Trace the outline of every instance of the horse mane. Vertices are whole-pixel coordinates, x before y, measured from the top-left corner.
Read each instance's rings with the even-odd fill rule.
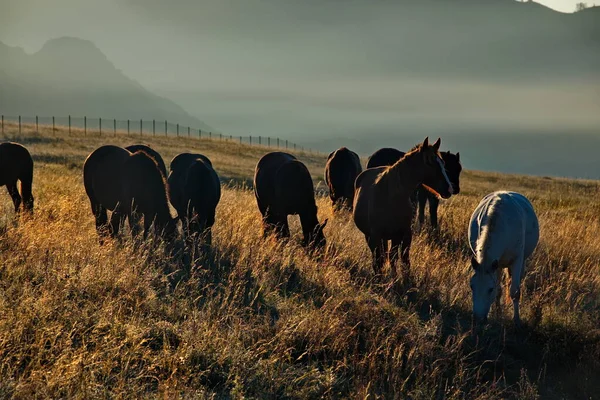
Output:
[[[419,152],[422,148],[422,143],[416,145],[409,151],[399,160],[391,166],[384,167],[386,168],[377,176],[375,180],[375,184],[379,184],[383,180],[385,180],[388,175],[397,169],[397,166],[405,161],[408,157],[413,155],[415,153]]]

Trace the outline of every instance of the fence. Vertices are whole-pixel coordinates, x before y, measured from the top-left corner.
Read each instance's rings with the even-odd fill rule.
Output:
[[[184,137],[213,140],[236,142],[244,144],[304,151],[312,152],[312,149],[301,146],[286,139],[275,138],[266,136],[237,136],[203,130],[170,122],[166,120],[148,120],[138,119],[126,120],[110,119],[98,117],[91,118],[86,116],[81,117],[71,116],[62,117],[24,116],[9,116],[1,115],[1,134],[5,133],[5,125],[12,124],[18,125],[18,131],[19,135],[24,127],[34,128],[37,133],[41,127],[52,127],[52,131],[67,130],[70,135],[80,134],[87,135],[111,136],[124,135],[132,136],[136,135],[141,136],[146,135],[159,136]]]

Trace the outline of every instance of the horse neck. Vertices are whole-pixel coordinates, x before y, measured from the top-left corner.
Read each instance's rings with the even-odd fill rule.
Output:
[[[390,188],[397,188],[393,191],[398,191],[398,188],[403,189],[409,197],[424,180],[424,166],[423,159],[418,152],[408,153],[408,154],[389,168],[384,179],[388,181],[387,183]]]
[[[317,213],[316,206],[314,210],[307,211],[301,214],[300,215],[300,220],[304,237],[306,239],[308,239],[310,235],[318,224]]]

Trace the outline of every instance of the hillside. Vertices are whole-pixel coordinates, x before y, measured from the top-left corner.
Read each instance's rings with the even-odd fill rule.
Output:
[[[205,130],[214,130],[197,118],[193,117],[182,108],[173,102],[150,92],[118,70],[94,44],[88,41],[74,38],[64,37],[50,40],[37,52],[31,55],[26,54],[22,49],[8,46],[0,42],[0,109],[4,115],[77,116],[87,116],[122,119],[154,119],[167,120]]]
[[[466,170],[461,180],[461,193],[440,205],[442,235],[436,237],[424,230],[416,233],[411,254],[413,283],[405,287],[389,291],[387,275],[382,282],[373,279],[367,246],[348,215],[332,215],[327,197],[318,197],[319,219],[330,218],[327,228],[328,250],[319,258],[310,257],[298,245],[298,222],[292,217],[294,235],[288,244],[260,237],[259,215],[252,193],[243,183],[266,148],[242,146],[235,143],[181,138],[142,138],[162,153],[166,161],[179,152],[193,150],[207,154],[226,183],[214,226],[214,256],[197,262],[179,282],[177,269],[186,267],[182,258],[168,259],[128,241],[99,246],[81,177],[82,163],[89,152],[104,142],[125,145],[141,140],[121,135],[117,138],[69,136],[65,131],[34,133],[27,129],[19,138],[13,125],[3,139],[16,139],[28,147],[35,160],[34,192],[36,207],[34,218],[15,220],[6,191],[0,191],[0,359],[0,398],[62,397],[311,398],[358,398],[373,397],[473,399],[511,398],[530,399],[594,398],[600,391],[600,301],[600,240],[600,183],[595,182],[480,173]],[[468,251],[465,229],[471,212],[483,194],[501,188],[517,190],[530,197],[540,218],[541,242],[529,264],[522,297],[523,330],[515,331],[510,322],[511,309],[508,302],[479,337],[471,335]],[[317,183],[322,175],[325,155],[297,154],[308,166]]]

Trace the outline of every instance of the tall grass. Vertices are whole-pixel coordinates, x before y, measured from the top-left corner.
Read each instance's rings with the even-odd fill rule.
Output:
[[[374,280],[367,245],[347,214],[332,214],[328,198],[318,197],[319,219],[330,218],[326,231],[329,247],[320,257],[310,256],[301,247],[298,219],[291,216],[293,235],[287,243],[260,237],[259,215],[252,193],[246,185],[257,159],[269,149],[224,142],[181,138],[142,138],[169,159],[181,151],[198,151],[210,156],[218,173],[232,183],[226,186],[217,211],[212,254],[194,261],[189,271],[181,260],[124,239],[99,246],[80,171],[86,155],[102,143],[128,145],[140,140],[126,137],[70,137],[63,131],[34,133],[28,128],[18,140],[29,148],[35,160],[34,192],[36,207],[33,217],[15,217],[7,193],[0,193],[0,398],[66,397],[311,398],[482,398],[595,398],[600,392],[600,188],[597,182],[528,177],[465,171],[461,193],[440,206],[441,234],[436,236],[424,229],[416,231],[411,254],[411,284],[390,286],[390,277]],[[519,190],[531,199],[541,222],[541,243],[528,264],[522,297],[523,330],[513,329],[509,301],[481,335],[471,333],[467,225],[471,212],[484,194],[497,189]],[[320,186],[325,156],[300,154]],[[11,126],[6,136],[12,138],[17,131]]]

